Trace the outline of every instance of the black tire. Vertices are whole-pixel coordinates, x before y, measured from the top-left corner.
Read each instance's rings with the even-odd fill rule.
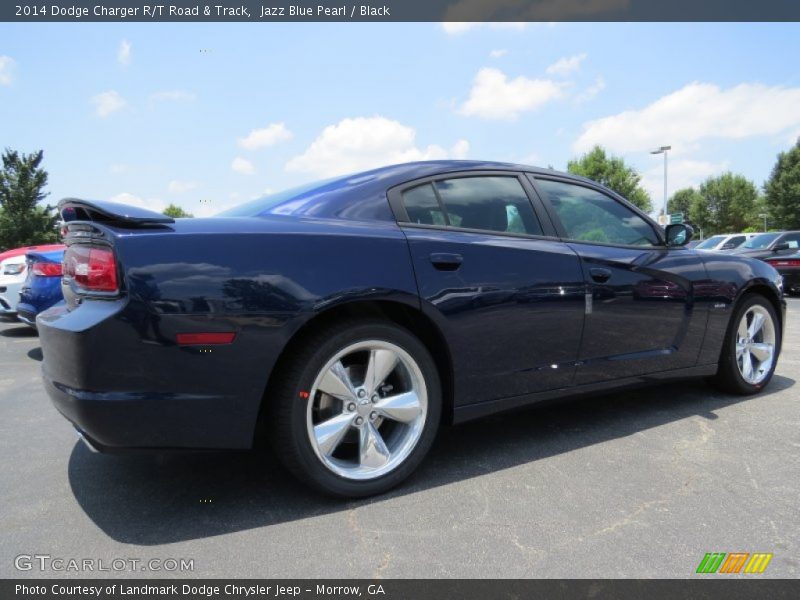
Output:
[[[754,293],[745,296],[736,307],[726,333],[722,350],[717,374],[709,380],[713,385],[722,391],[739,395],[750,395],[758,393],[770,382],[777,364],[781,345],[781,328],[776,312],[771,302],[762,295]],[[767,311],[774,325],[775,337],[775,348],[771,366],[766,376],[758,383],[752,384],[745,380],[739,369],[736,356],[737,329],[742,318],[749,309],[757,305]]]
[[[325,493],[340,497],[363,497],[384,493],[408,477],[418,466],[430,449],[436,435],[441,417],[442,401],[440,378],[434,361],[426,347],[411,332],[388,321],[372,319],[349,319],[316,331],[305,337],[280,366],[281,371],[272,390],[268,391],[268,402],[272,402],[269,432],[271,442],[276,454],[285,467],[301,481]],[[352,344],[368,340],[381,340],[398,346],[411,356],[421,371],[427,392],[427,413],[422,431],[413,449],[401,463],[385,475],[370,480],[353,480],[338,475],[326,467],[315,451],[308,434],[307,419],[308,404],[314,400],[305,390],[310,390],[319,373],[338,352]]]

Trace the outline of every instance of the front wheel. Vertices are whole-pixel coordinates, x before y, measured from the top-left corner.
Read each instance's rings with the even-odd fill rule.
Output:
[[[278,455],[289,470],[302,480],[330,494],[347,497],[358,497],[381,493],[398,484],[416,468],[430,448],[439,424],[441,412],[440,382],[435,363],[424,345],[406,330],[391,323],[379,321],[349,321],[320,331],[306,339],[289,359],[276,390],[276,407],[272,439]]]
[[[737,308],[727,332],[717,374],[711,381],[718,387],[728,392],[744,395],[757,393],[769,383],[776,367],[780,345],[780,327],[774,307],[764,296],[753,294],[745,298]]]

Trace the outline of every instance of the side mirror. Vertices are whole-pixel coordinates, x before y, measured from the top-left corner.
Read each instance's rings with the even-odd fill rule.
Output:
[[[786,242],[782,242],[775,245],[772,249],[773,252],[776,252],[789,249],[790,245]]]
[[[677,247],[684,246],[690,242],[694,233],[691,226],[684,224],[672,224],[667,226],[665,230],[667,245],[671,247]]]

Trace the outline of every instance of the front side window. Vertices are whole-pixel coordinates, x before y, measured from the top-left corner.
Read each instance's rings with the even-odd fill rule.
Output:
[[[537,184],[552,205],[564,228],[568,238],[581,241],[623,245],[652,246],[661,245],[659,238],[649,223],[639,215],[621,203],[602,193],[579,185],[547,180],[537,180]]]
[[[421,185],[403,192],[403,203],[411,223],[434,225],[446,225],[453,227],[508,233],[539,235],[544,234],[524,189],[516,176],[477,176],[441,180]]]

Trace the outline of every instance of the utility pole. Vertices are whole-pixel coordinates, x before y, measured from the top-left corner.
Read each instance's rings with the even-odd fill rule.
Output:
[[[657,149],[650,152],[655,155],[660,154],[664,154],[664,189],[663,206],[664,224],[668,225],[667,215],[668,193],[667,177],[668,173],[668,151],[671,150],[671,146],[662,146]]]

